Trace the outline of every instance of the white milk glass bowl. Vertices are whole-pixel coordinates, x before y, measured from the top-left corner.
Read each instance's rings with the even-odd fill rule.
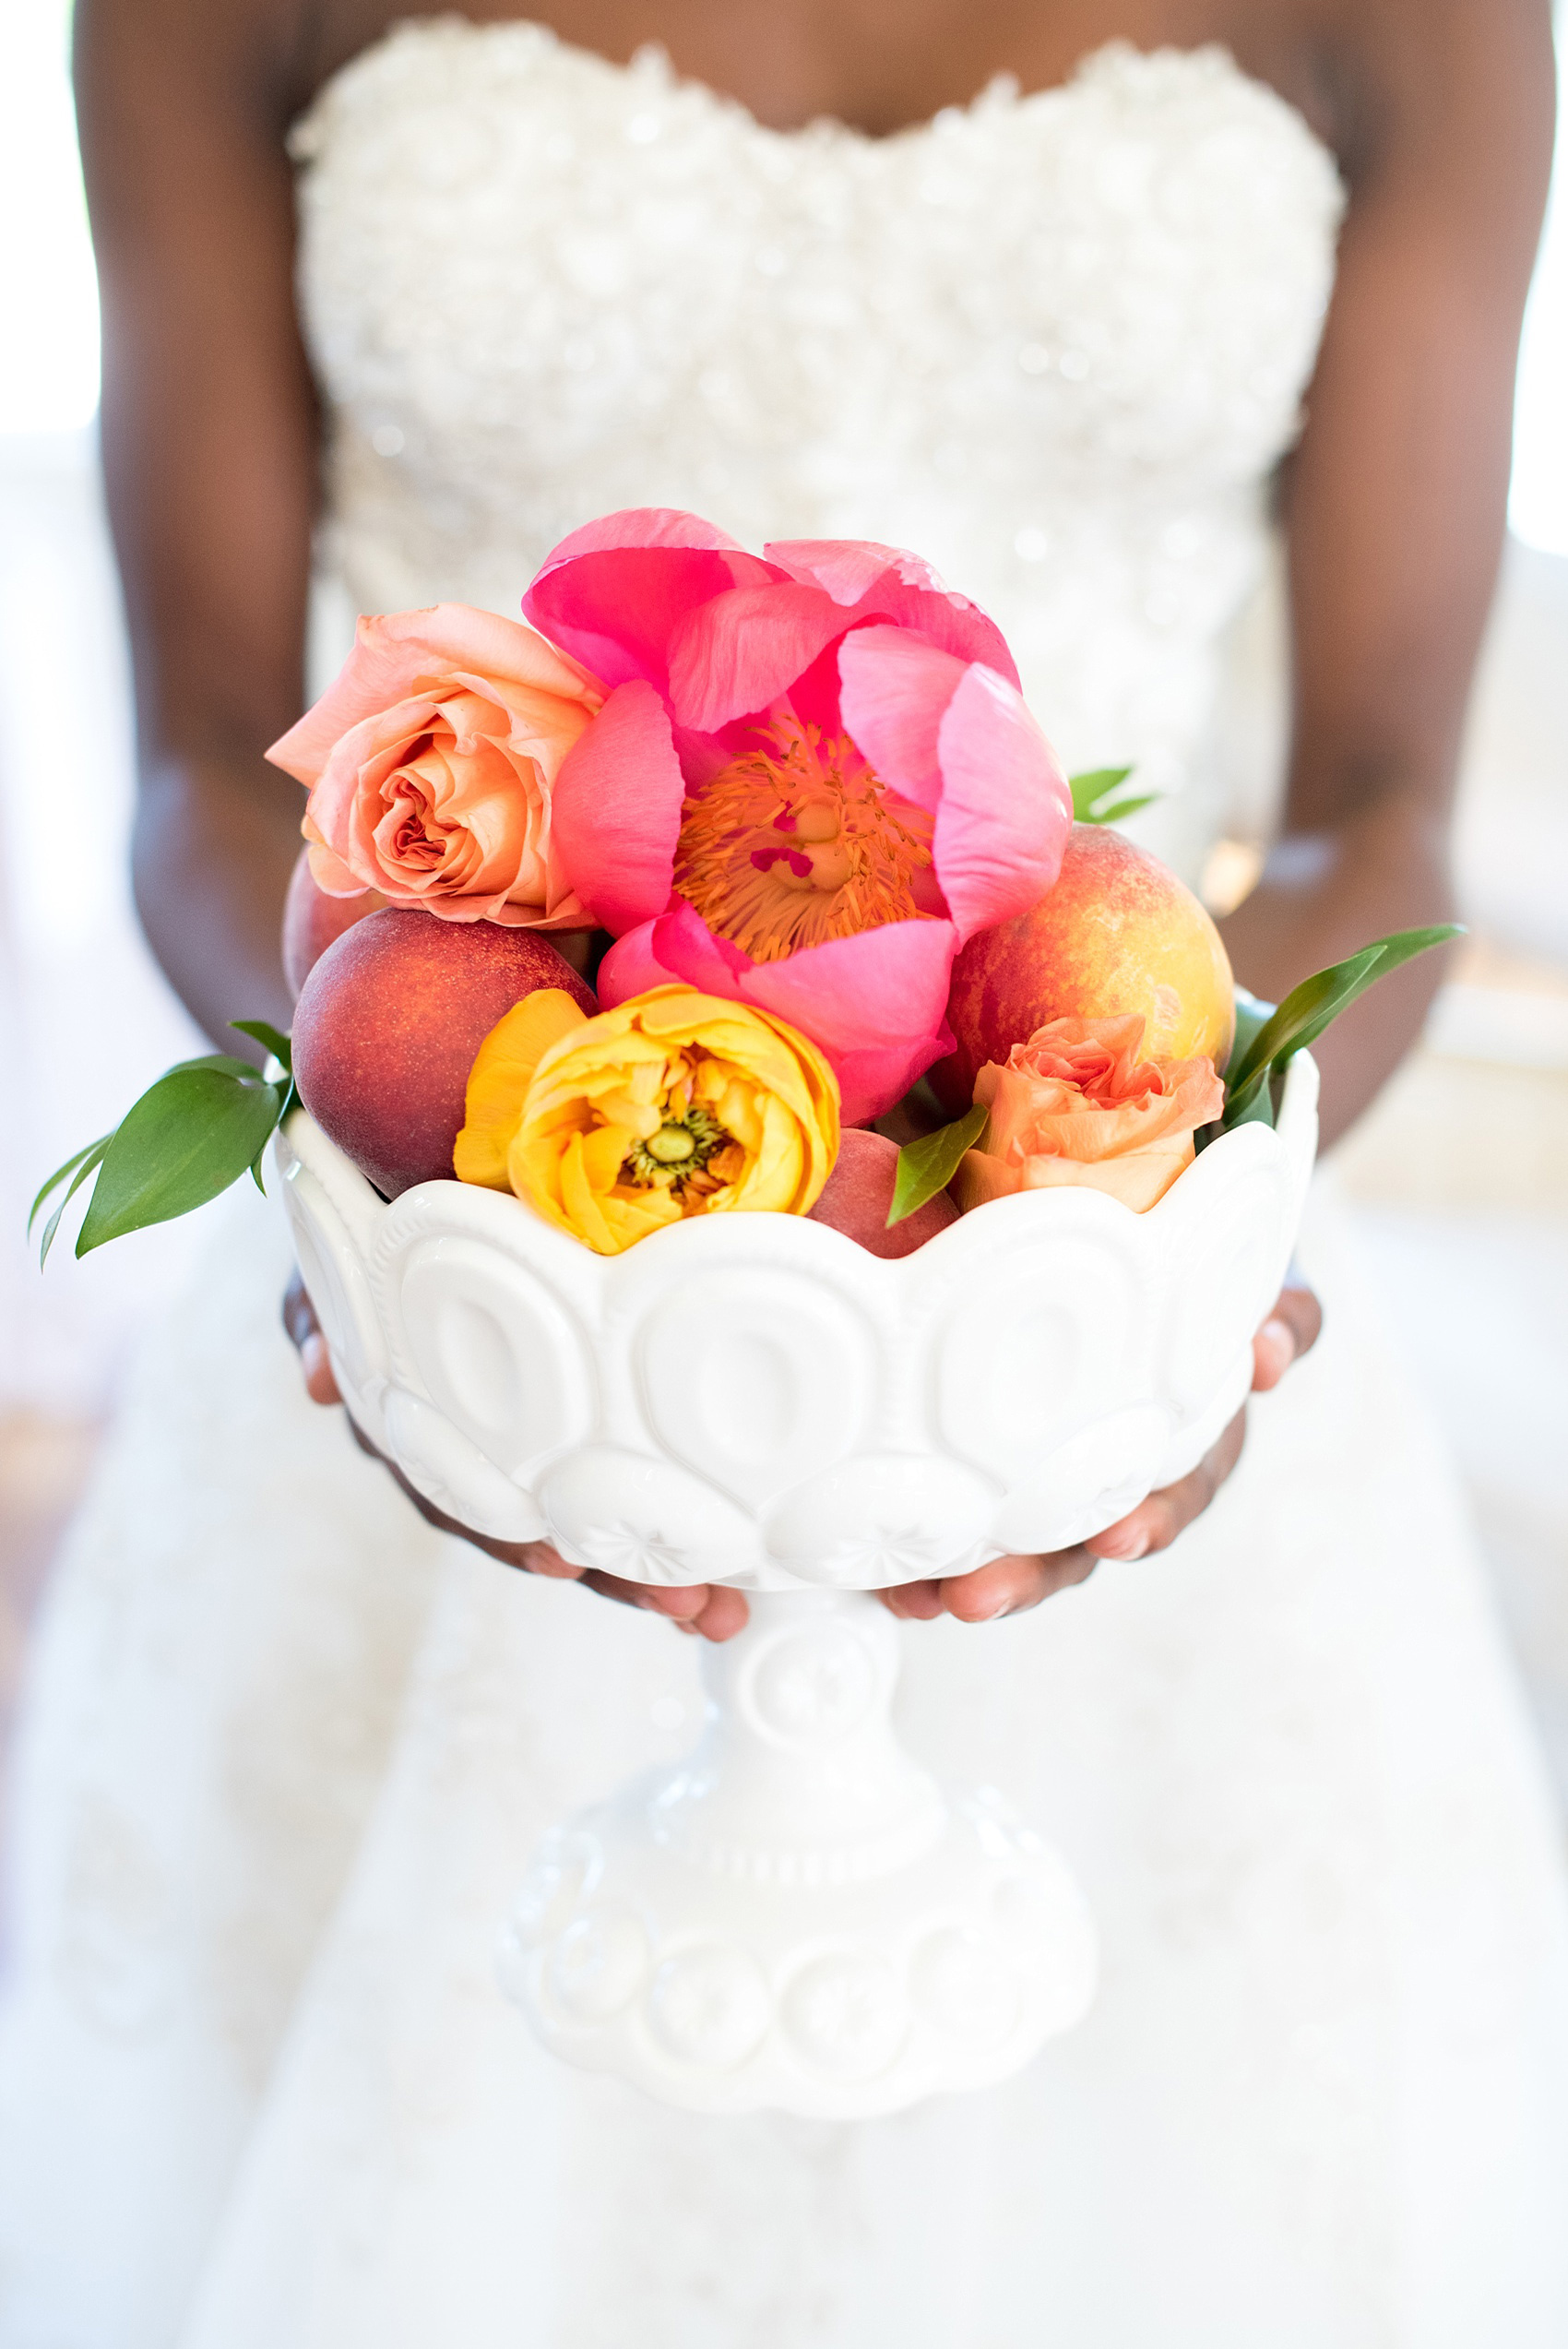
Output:
[[[707,1726],[694,1753],[553,1832],[533,1862],[504,1938],[503,1977],[551,2048],[691,2108],[854,2117],[1004,2078],[1087,2009],[1096,1974],[1093,1927],[1062,1862],[996,1798],[940,1785],[897,1744],[888,1719],[899,1635],[869,1592],[1081,1542],[1197,1464],[1249,1390],[1253,1340],[1286,1273],[1316,1149],[1317,1069],[1305,1054],[1291,1064],[1277,1129],[1253,1122],[1217,1139],[1146,1214],[1087,1187],[1017,1194],[969,1213],[909,1257],[887,1261],[811,1220],[765,1212],[689,1220],[605,1259],[508,1196],[449,1180],[422,1184],[387,1203],[302,1111],[291,1117],[277,1150],[298,1257],[346,1404],[362,1429],[433,1503],[475,1531],[506,1541],[549,1540],[569,1562],[650,1584],[731,1583],[753,1593],[749,1628],[706,1656]]]

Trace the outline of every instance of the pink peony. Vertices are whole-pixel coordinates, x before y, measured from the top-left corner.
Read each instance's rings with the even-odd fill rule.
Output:
[[[579,900],[617,937],[598,979],[607,1007],[671,981],[754,1005],[803,1031],[834,1063],[850,1123],[880,1114],[952,1044],[944,1016],[953,959],[968,936],[1032,905],[1054,882],[1071,824],[1071,794],[1051,751],[1019,695],[1016,667],[995,626],[908,553],[854,541],[774,543],[759,559],[695,516],[650,508],[615,515],[573,534],[548,559],[523,601],[528,616],[612,687],[602,712],[563,765],[553,798],[554,838]]]
[[[334,685],[267,755],[310,789],[303,827],[315,884],[332,897],[378,890],[392,904],[418,907],[448,919],[561,930],[591,926],[572,888],[552,829],[552,793],[562,762],[603,701],[596,678],[521,624],[467,605],[443,604],[426,610],[360,619],[354,650]]]
[[[1194,1129],[1221,1115],[1224,1089],[1206,1055],[1181,1061],[1139,1059],[1146,1022],[1135,1014],[1106,1019],[1063,1018],[1049,1023],[1010,1052],[1006,1064],[987,1064],[977,1076],[973,1099],[990,1111],[984,1149],[967,1151],[952,1188],[964,1210],[1020,1190],[1073,1185],[1101,1189],[1140,1212],[1154,1205],[1194,1158]]]

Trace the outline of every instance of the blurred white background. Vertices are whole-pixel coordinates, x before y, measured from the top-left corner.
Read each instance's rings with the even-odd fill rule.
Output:
[[[137,1332],[199,1244],[201,1218],[137,1237],[77,1265],[63,1245],[42,1278],[22,1234],[28,1204],[43,1174],[113,1122],[151,1077],[198,1043],[140,941],[125,880],[132,761],[125,650],[94,463],[99,326],[66,68],[68,0],[30,0],[0,31],[9,100],[0,157],[0,203],[14,233],[0,254],[0,315],[26,324],[0,376],[0,999],[10,1067],[0,1146],[0,1728],[25,1611]],[[1466,760],[1460,843],[1462,893],[1477,935],[1418,1055],[1338,1159],[1365,1246],[1368,1274],[1455,1449],[1560,1775],[1568,1786],[1568,175],[1561,164],[1524,340],[1508,549]]]

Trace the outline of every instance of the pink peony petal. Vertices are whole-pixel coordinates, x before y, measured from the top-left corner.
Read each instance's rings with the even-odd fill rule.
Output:
[[[632,548],[660,547],[694,548],[745,554],[741,543],[717,526],[684,509],[658,507],[620,509],[588,522],[557,543],[538,570],[535,586],[553,570],[586,554]]]
[[[899,923],[803,950],[785,960],[759,965],[711,933],[690,906],[683,903],[621,939],[601,963],[597,983],[600,1002],[607,1009],[652,986],[679,982],[769,1011],[803,1031],[826,1053],[840,1080],[845,1121],[851,1124],[878,1115],[894,1103],[926,1068],[953,1047],[944,1014],[956,938],[950,924],[936,921]]]
[[[777,582],[759,587],[732,589],[689,611],[673,633],[669,650],[670,698],[678,724],[709,733],[733,720],[768,710],[845,628],[845,614],[822,590],[790,582]]]
[[[965,663],[906,629],[869,624],[846,636],[838,650],[842,719],[849,734],[884,782],[932,813],[935,811],[943,788],[938,749],[941,722],[966,672]]]
[[[932,567],[910,551],[876,543],[853,540],[805,540],[768,543],[764,554],[795,578],[817,584],[840,605],[853,608],[889,571],[899,571],[909,583],[942,590],[943,582]]]
[[[957,947],[951,924],[933,920],[916,920],[891,924],[801,950],[783,960],[753,966],[746,978],[747,996],[805,1030],[827,1052],[842,1055],[860,1047],[878,1047],[935,1038],[944,1024],[951,963]]]
[[[636,680],[618,686],[563,762],[552,791],[551,846],[576,896],[602,926],[620,934],[661,913],[668,903],[685,789],[667,713],[652,686]]]
[[[572,651],[612,686],[640,677],[667,688],[669,639],[687,613],[734,587],[759,587],[783,575],[700,519],[673,508],[626,509],[575,532],[551,553],[523,598],[523,611],[555,642]]]
[[[755,966],[742,950],[714,935],[689,904],[676,897],[662,914],[623,935],[602,958],[595,985],[602,1007],[609,1009],[648,988],[679,981],[728,998],[740,998],[740,984]]]
[[[929,565],[909,552],[861,542],[803,541],[769,543],[764,554],[791,578],[823,587],[854,619],[883,618],[920,631],[935,646],[965,662],[980,661],[1017,686],[1019,676],[1004,637],[992,622],[968,599],[947,589]]]
[[[1057,878],[1073,821],[1071,793],[1050,745],[1016,689],[986,667],[975,663],[967,670],[941,721],[937,744],[943,788],[935,817],[932,851],[935,872],[962,944],[980,929],[1022,913],[1050,889]]]
[[[442,604],[422,610],[359,618],[355,646],[339,676],[313,708],[267,752],[267,758],[303,783],[313,786],[320,777],[335,745],[354,726],[450,681],[457,672],[526,686],[597,707],[601,697],[597,679],[529,627],[495,614],[459,604]]]

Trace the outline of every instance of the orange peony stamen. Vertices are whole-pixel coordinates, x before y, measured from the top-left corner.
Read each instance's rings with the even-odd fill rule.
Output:
[[[931,817],[904,803],[897,815],[887,804],[886,788],[847,737],[825,741],[820,731],[785,712],[758,728],[764,744],[735,759],[686,796],[675,861],[674,886],[710,927],[760,963],[781,960],[802,948],[905,920],[932,917],[914,899],[915,875],[931,864]]]

